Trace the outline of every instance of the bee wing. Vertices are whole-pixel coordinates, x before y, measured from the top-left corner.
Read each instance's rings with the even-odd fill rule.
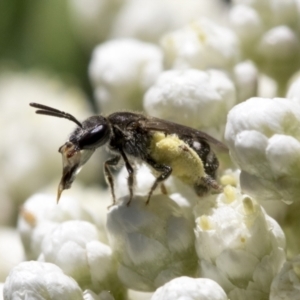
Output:
[[[201,131],[179,124],[169,121],[152,117],[142,120],[142,127],[151,131],[158,131],[163,132],[167,134],[176,134],[182,139],[194,139],[198,141],[205,141],[223,151],[229,151],[226,145],[209,135]]]

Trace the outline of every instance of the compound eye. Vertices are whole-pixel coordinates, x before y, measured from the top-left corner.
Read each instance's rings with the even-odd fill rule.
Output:
[[[109,126],[105,124],[101,124],[87,131],[82,135],[78,141],[79,147],[81,149],[93,149],[99,147],[103,145],[108,141],[109,137]]]

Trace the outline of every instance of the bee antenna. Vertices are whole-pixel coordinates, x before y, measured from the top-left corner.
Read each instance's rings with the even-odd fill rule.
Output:
[[[56,109],[42,104],[36,103],[30,103],[29,105],[32,107],[37,108],[36,113],[39,114],[51,116],[68,119],[68,120],[72,121],[82,128],[83,127],[81,122],[78,121],[74,116],[70,114]]]

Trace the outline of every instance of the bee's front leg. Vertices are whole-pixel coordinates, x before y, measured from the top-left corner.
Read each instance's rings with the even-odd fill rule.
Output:
[[[125,163],[125,166],[127,170],[129,175],[127,181],[128,179],[128,183],[129,193],[130,194],[129,199],[127,203],[127,206],[129,206],[133,197],[134,178],[134,169],[130,163],[125,153],[121,148],[120,150],[119,150],[123,159]]]
[[[109,168],[110,167],[116,166],[119,162],[121,157],[120,155],[117,155],[105,161],[104,166],[104,170],[105,178],[107,182],[110,187],[113,200],[113,204],[108,207],[115,205],[116,203],[116,199],[114,189],[114,181],[113,177]]]

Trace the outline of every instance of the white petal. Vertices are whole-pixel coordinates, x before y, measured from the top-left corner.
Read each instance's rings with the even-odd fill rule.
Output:
[[[172,70],[161,73],[156,82],[146,93],[144,99],[144,107],[148,114],[175,122],[198,128],[209,127],[217,127],[225,123],[226,114],[236,101],[235,87],[230,79],[222,72],[214,70],[206,72],[192,69],[186,70]],[[178,114],[179,109],[181,113]]]
[[[165,55],[166,62],[168,67],[183,69],[192,68],[203,70],[211,68],[222,69],[231,69],[234,64],[239,60],[239,47],[237,38],[231,30],[218,25],[207,19],[201,19],[192,23],[187,26],[174,32],[169,33],[162,38],[161,42]]]
[[[128,197],[120,199],[118,205],[112,207],[109,211],[107,222],[107,228],[111,247],[118,260],[119,264],[118,274],[120,279],[127,287],[143,291],[151,291],[155,288],[176,277],[180,274],[185,275],[192,274],[196,271],[197,263],[194,246],[194,236],[191,222],[185,218],[183,213],[178,205],[168,197],[163,195],[152,196],[149,205],[145,204],[147,197],[134,197],[129,206],[126,205]]]
[[[32,299],[41,300],[67,299],[71,300],[79,299],[83,299],[81,290],[75,280],[64,274],[62,270],[57,266],[53,264],[33,261],[29,261],[18,264],[19,265],[12,269],[4,285],[4,299],[8,300],[12,299]]]
[[[89,75],[96,89],[95,95],[103,111],[110,112],[126,108],[141,109],[140,103],[136,100],[138,95],[142,96],[142,94],[156,79],[162,69],[162,54],[159,48],[153,44],[147,43],[132,39],[122,39],[109,41],[95,48],[92,57],[89,67]]]
[[[216,266],[228,277],[230,281],[234,283],[238,286],[247,287],[242,285],[248,282],[252,277],[252,275],[259,261],[257,258],[248,252],[243,250],[235,250],[229,249],[222,252],[218,257],[216,261]]]
[[[162,287],[157,290],[152,296],[151,300],[169,300],[174,299],[191,300],[195,300],[199,299],[204,300],[227,300],[227,297],[224,291],[217,283],[212,280],[204,278],[199,278],[179,277],[174,279],[167,283]]]

